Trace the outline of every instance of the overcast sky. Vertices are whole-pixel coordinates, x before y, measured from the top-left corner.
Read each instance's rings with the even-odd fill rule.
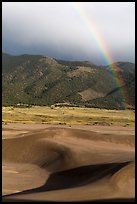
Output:
[[[88,2],[80,3],[66,2],[62,3],[58,2],[2,2],[2,41],[3,51],[13,55],[26,54],[40,54],[60,59],[75,60],[89,60],[97,64],[107,64],[106,60],[100,44],[100,39],[102,39],[103,43],[114,60],[115,61],[125,61],[134,62],[135,48],[135,2]]]

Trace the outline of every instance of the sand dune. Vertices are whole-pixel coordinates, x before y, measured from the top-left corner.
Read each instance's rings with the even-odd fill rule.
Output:
[[[69,128],[49,127],[35,130],[31,130],[21,134],[17,137],[14,136],[3,140],[2,145],[3,173],[3,200],[6,201],[24,200],[49,201],[89,201],[101,199],[134,199],[135,195],[134,176],[134,161],[135,155],[133,141],[131,140],[129,135],[116,135],[97,132],[89,130]],[[18,131],[14,129],[13,131]]]

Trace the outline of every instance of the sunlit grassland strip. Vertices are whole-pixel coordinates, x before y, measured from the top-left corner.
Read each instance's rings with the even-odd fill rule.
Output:
[[[57,107],[37,106],[34,106],[26,108],[14,107],[3,107],[2,110],[2,120],[3,122],[28,123],[34,123],[55,124],[69,124],[67,125],[75,124],[79,124],[106,125],[111,125],[134,126],[135,124],[135,115],[133,111],[131,110],[110,110],[91,108],[68,107]]]

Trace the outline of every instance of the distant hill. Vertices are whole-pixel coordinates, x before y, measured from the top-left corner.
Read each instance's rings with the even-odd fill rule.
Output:
[[[115,83],[116,80],[111,68],[111,66],[97,66],[90,62],[85,61],[81,62],[77,61],[65,61],[38,55],[27,55],[13,56],[3,53],[2,56],[2,99],[3,105],[14,105],[20,103],[39,105],[67,104],[80,106],[93,107],[112,109],[123,109],[125,106],[129,108],[134,108],[135,104],[135,64],[127,62],[117,62],[115,67],[118,67],[115,71],[120,78],[123,82],[123,84],[119,85]]]

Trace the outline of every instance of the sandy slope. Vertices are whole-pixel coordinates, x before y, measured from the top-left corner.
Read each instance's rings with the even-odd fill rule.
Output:
[[[134,198],[135,194],[134,179],[134,143],[130,136],[132,135],[131,130],[124,130],[120,132],[120,127],[115,127],[116,133],[112,127],[112,129],[102,128],[102,134],[101,131],[101,127],[96,129],[88,126],[88,130],[85,130],[87,126],[69,127],[41,126],[28,125],[25,126],[13,124],[9,127],[4,126],[3,132],[7,131],[2,142],[3,174],[3,195],[8,195],[3,197],[3,199],[17,199],[55,201],[89,201],[98,199],[117,198]],[[8,131],[13,132],[9,137],[6,135]],[[17,131],[23,131],[22,133]],[[131,133],[131,135],[125,133]]]

